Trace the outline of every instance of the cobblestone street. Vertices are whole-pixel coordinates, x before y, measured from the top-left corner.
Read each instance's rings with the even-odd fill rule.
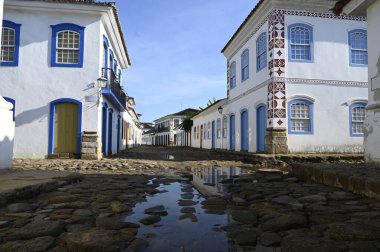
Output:
[[[98,162],[77,160],[16,160],[13,167],[17,171],[52,170],[76,172],[76,177],[47,192],[31,197],[16,199],[0,208],[0,251],[280,251],[380,251],[380,202],[331,187],[306,181],[288,173],[292,164],[283,160],[300,160],[295,157],[285,157],[279,160],[264,156],[256,157],[245,155],[173,148],[141,147]],[[338,162],[340,166],[363,166],[357,157],[343,158],[339,161],[332,157],[310,157],[301,160],[317,160],[325,166],[331,161]],[[203,243],[196,235],[200,233],[209,243],[210,247],[199,249]],[[172,230],[177,226],[183,227],[177,231],[166,232],[165,226]],[[221,234],[224,239],[209,238]],[[274,166],[277,170],[262,169]],[[180,193],[170,192],[177,187]],[[157,203],[154,199],[167,198]],[[207,219],[212,219],[212,223],[205,223]],[[197,232],[190,232],[194,227]]]

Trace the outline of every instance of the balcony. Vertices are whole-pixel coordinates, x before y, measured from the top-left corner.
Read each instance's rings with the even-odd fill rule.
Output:
[[[125,111],[126,109],[127,96],[123,90],[120,84],[119,77],[121,76],[117,76],[111,68],[102,68],[102,78],[107,79],[105,87],[102,87],[102,95],[103,95],[115,106],[121,111]]]

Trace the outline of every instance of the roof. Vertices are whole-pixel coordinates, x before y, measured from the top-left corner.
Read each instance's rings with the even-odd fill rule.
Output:
[[[204,109],[200,111],[196,114],[195,114],[191,117],[193,118],[207,111],[213,107],[217,106],[218,105],[222,105],[224,104],[220,104],[228,99],[224,98],[224,99],[220,99],[215,102]]]
[[[100,6],[111,7],[116,21],[121,38],[123,47],[126,53],[127,61],[128,59],[128,64],[131,65],[131,63],[124,36],[121,25],[118,13],[115,2],[99,2],[95,0],[31,0],[34,1],[48,2],[59,3],[64,3],[79,4],[83,4]]]
[[[255,13],[258,9],[263,3],[263,2],[267,0],[259,0],[259,1],[256,5],[243,22],[232,36],[225,46],[224,47],[221,52],[223,53],[236,37],[238,34],[246,24],[248,21]]]
[[[184,117],[192,117],[193,115],[198,113],[199,111],[198,109],[188,108],[187,109],[180,111],[179,112],[167,115],[153,121],[155,121],[155,122],[167,117],[183,116]]]

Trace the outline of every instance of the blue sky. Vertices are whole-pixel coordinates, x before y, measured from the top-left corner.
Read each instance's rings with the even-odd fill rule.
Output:
[[[142,121],[149,122],[167,114],[173,113],[189,107],[197,108],[206,106],[208,100],[214,98],[218,99],[226,97],[226,60],[220,52],[229,39],[252,9],[257,1],[253,0],[116,0],[117,6],[132,63],[132,66],[123,73],[123,83],[128,95],[135,97],[137,112],[142,114]]]

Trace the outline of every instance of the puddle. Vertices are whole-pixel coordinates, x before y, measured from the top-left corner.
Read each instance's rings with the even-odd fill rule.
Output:
[[[193,170],[193,181],[188,181],[176,182],[169,184],[161,184],[157,189],[161,192],[151,196],[147,196],[146,202],[138,203],[134,209],[132,215],[126,217],[126,221],[137,223],[142,219],[149,216],[143,212],[147,209],[160,205],[164,205],[167,215],[161,216],[161,220],[151,225],[141,225],[138,231],[137,237],[149,241],[149,247],[143,251],[149,252],[160,251],[179,251],[183,250],[198,251],[228,251],[231,246],[225,233],[220,227],[228,225],[228,217],[226,213],[213,214],[202,208],[201,202],[207,199],[200,192],[206,195],[221,194],[224,192],[223,185],[219,183],[225,179],[234,178],[239,175],[250,172],[236,167],[229,168],[202,168]]]

